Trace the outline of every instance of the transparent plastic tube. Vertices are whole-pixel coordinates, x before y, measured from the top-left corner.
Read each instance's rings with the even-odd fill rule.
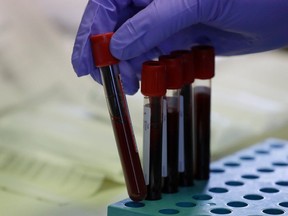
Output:
[[[180,92],[180,94],[183,98],[183,121],[184,147],[183,151],[184,151],[183,155],[184,167],[183,169],[179,170],[179,182],[180,186],[191,186],[194,184],[193,181],[194,180],[193,173],[193,136],[194,132],[193,131],[193,91],[192,84],[188,85],[184,85]]]
[[[146,200],[157,200],[161,199],[162,182],[161,178],[162,174],[162,156],[161,158],[162,151],[162,111],[163,97],[150,97],[146,96],[144,100],[144,143],[143,147],[144,149],[143,153],[144,167],[144,175],[147,187],[147,195]]]
[[[178,170],[179,152],[179,114],[180,94],[180,90],[183,84],[183,74],[181,62],[180,58],[173,56],[160,56],[159,58],[160,62],[162,62],[166,65],[167,83],[167,90],[165,98],[165,103],[167,108],[166,112],[167,120],[166,119],[167,129],[166,135],[167,137],[167,171],[167,175],[163,177],[163,193],[174,193],[178,192],[179,178]]]
[[[210,118],[211,114],[211,79],[214,75],[215,60],[214,51],[213,47],[207,46],[200,46],[192,48],[192,52],[194,53],[196,79],[194,83],[194,97],[195,135],[194,143],[193,148],[194,162],[193,160],[194,168],[194,175],[195,179],[200,180],[208,180],[210,171],[210,132],[211,128],[210,124],[211,120]]]
[[[184,76],[183,82],[184,84],[180,92],[180,98],[183,97],[183,120],[182,122],[183,126],[183,130],[182,134],[183,138],[183,148],[179,143],[179,165],[178,169],[179,173],[179,186],[190,186],[194,185],[193,168],[193,138],[194,132],[193,123],[194,119],[193,115],[194,111],[193,92],[193,87],[192,87],[194,80],[195,76],[195,72],[193,59],[193,52],[186,50],[176,50],[171,53],[171,55],[178,56],[182,59],[183,73],[183,78]],[[180,143],[182,138],[180,136],[179,141]],[[178,134],[181,136],[181,130]],[[181,121],[178,122],[181,123]],[[181,126],[178,127],[181,128]]]
[[[100,70],[102,81],[110,116],[115,138],[124,176],[129,197],[135,201],[139,201],[145,199],[146,195],[146,187],[138,151],[132,127],[125,95],[123,91],[119,75],[118,62],[109,52],[109,43],[113,33],[108,33],[106,34],[91,36],[92,53],[93,53],[95,64]]]
[[[179,147],[178,143],[179,139],[179,116],[180,90],[168,90],[165,97],[167,109],[166,113],[167,119],[166,121],[167,125],[167,167],[168,173],[167,171],[167,176],[164,176],[163,187],[163,193],[174,193],[178,192],[179,177],[178,175]]]
[[[161,199],[162,181],[161,177],[162,175],[162,125],[163,97],[166,92],[166,81],[165,66],[156,61],[148,61],[143,64],[142,68],[141,85],[141,91],[144,96],[144,122],[143,126],[144,132],[143,141],[143,145],[144,175],[147,187],[147,200],[157,200]]]
[[[198,79],[195,83],[194,91],[195,105],[194,110],[195,108],[195,140],[196,142],[194,148],[194,161],[195,166],[194,167],[195,179],[200,180],[205,180],[209,179],[210,151],[210,124],[211,102],[211,80],[204,80],[208,82],[201,82],[200,83]]]

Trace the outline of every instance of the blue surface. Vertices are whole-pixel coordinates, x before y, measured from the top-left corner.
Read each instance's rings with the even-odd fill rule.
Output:
[[[161,216],[165,215],[188,216],[209,216],[222,215],[245,216],[276,215],[288,215],[288,142],[276,139],[268,139],[249,148],[228,156],[211,164],[211,176],[209,181],[197,181],[193,187],[181,188],[179,192],[175,194],[163,194],[162,200],[154,201],[144,201],[136,203],[127,198],[108,207],[108,216]]]

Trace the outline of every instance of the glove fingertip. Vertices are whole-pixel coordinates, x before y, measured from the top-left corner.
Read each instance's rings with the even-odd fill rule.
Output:
[[[116,32],[111,39],[110,44],[110,50],[113,56],[120,60],[126,60],[127,56],[126,56],[124,51],[125,49],[125,41],[120,38],[119,40],[117,36],[115,37]]]
[[[96,68],[90,72],[91,77],[97,82],[102,85],[102,81],[100,73],[98,69]]]
[[[133,68],[131,64],[125,61],[121,61],[119,64],[120,73],[121,81],[123,87],[124,93],[128,95],[132,95],[136,93],[138,91],[139,87],[139,80],[137,77],[137,73],[135,72],[135,68]]]
[[[139,89],[139,85],[138,82],[136,82],[132,84],[131,82],[132,81],[126,82],[123,80],[122,79],[123,90],[126,95],[135,95],[133,94],[137,93],[138,89]]]
[[[71,60],[72,66],[78,78],[79,77],[84,76],[90,74],[86,71],[88,70],[82,70],[81,61],[80,62],[79,58],[75,58],[72,56]]]

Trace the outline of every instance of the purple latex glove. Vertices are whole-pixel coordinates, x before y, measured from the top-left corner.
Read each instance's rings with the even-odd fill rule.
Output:
[[[214,46],[217,54],[226,56],[253,53],[271,50],[288,45],[288,0],[168,0],[154,0],[151,4],[127,21],[117,30],[112,38],[110,48],[113,55],[122,60],[129,60],[129,63],[134,72],[140,73],[140,62],[144,60],[168,53],[173,50],[182,49],[188,49],[195,44],[210,44]]]
[[[165,53],[181,48],[188,48],[197,43],[210,43],[215,47],[217,55],[232,55],[245,54],[266,51],[288,45],[288,0],[170,0],[169,3],[165,0],[154,0],[151,4],[126,22],[117,30],[112,39],[111,44],[111,50],[114,55],[120,59],[125,60],[140,56],[144,53],[154,56]]]
[[[99,34],[114,31],[129,18],[148,5],[153,0],[89,0],[89,1],[83,15],[78,31],[73,49],[72,60],[73,67],[78,76],[82,76],[90,74],[97,82],[101,83],[101,79],[100,74],[93,62],[90,43],[90,35],[95,34]],[[121,77],[124,88],[125,94],[133,94],[139,89],[139,77],[137,77],[128,61],[121,61],[119,65],[121,73]]]
[[[142,6],[148,6],[123,24],[115,33],[112,39],[110,48],[113,55],[121,60],[120,66],[122,71],[124,87],[127,93],[132,94],[136,92],[138,88],[138,84],[137,79],[140,79],[141,65],[143,61],[157,57],[162,54],[166,54],[173,50],[190,48],[193,44],[210,44],[214,46],[217,55],[232,55],[245,54],[266,51],[278,48],[288,44],[288,0],[168,0],[155,0],[149,5],[151,1],[147,0]],[[96,80],[99,80],[99,75],[93,71],[91,55],[87,37],[83,39],[81,35],[92,33],[88,27],[99,25],[91,17],[89,26],[82,29],[87,31],[81,34],[81,26],[77,37],[81,42],[76,43],[73,55],[73,65],[79,76],[91,73]],[[101,18],[103,25],[111,27],[104,31],[111,31],[112,27],[117,21],[117,15],[112,20]],[[85,11],[84,18],[89,17]],[[102,14],[107,14],[104,8]]]

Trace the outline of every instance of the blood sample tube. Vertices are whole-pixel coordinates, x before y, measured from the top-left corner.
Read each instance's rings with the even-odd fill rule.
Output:
[[[169,55],[159,56],[159,61],[164,63],[166,67],[167,91],[165,98],[165,102],[167,107],[167,122],[166,120],[167,128],[167,154],[167,165],[163,165],[167,167],[167,175],[163,175],[163,193],[174,193],[178,192],[178,186],[179,182],[178,175],[178,150],[179,128],[179,100],[180,90],[182,87],[183,83],[182,63],[180,58],[173,56]]]
[[[208,180],[209,176],[210,168],[209,170],[210,162],[210,126],[211,104],[211,79],[214,75],[215,61],[215,56],[213,47],[209,46],[199,46],[191,48],[194,55],[195,69],[196,75],[194,91],[195,114],[195,142],[193,146],[194,158],[194,175],[195,179],[200,180]]]
[[[180,97],[183,97],[183,104],[179,107],[183,106],[183,121],[179,121],[179,124],[183,124],[183,131],[182,134],[183,138],[181,138],[181,131],[179,131],[179,165],[178,169],[179,173],[179,186],[191,186],[194,184],[193,181],[193,138],[194,131],[193,124],[193,112],[194,114],[193,105],[193,90],[192,85],[194,81],[195,76],[194,61],[192,52],[187,50],[176,50],[171,53],[171,55],[179,56],[181,58],[183,67],[183,82],[184,86],[182,88],[180,92]],[[180,125],[179,128],[182,128]],[[183,144],[180,143],[183,142]]]
[[[127,189],[129,197],[134,201],[139,201],[145,199],[146,195],[146,187],[138,151],[132,127],[129,112],[125,95],[122,88],[117,61],[111,54],[109,48],[109,44],[113,33],[105,33],[107,34],[93,35],[91,37],[92,52],[95,65],[99,68],[101,75],[104,91],[105,92],[106,100],[115,137],[123,171]]]
[[[144,96],[144,119],[143,130],[144,128],[143,145],[144,175],[147,187],[147,200],[157,200],[161,199],[162,181],[162,156],[161,158],[162,150],[162,121],[163,101],[163,97],[166,93],[166,81],[165,66],[157,61],[148,61],[143,63],[142,67],[141,84],[141,91]]]

